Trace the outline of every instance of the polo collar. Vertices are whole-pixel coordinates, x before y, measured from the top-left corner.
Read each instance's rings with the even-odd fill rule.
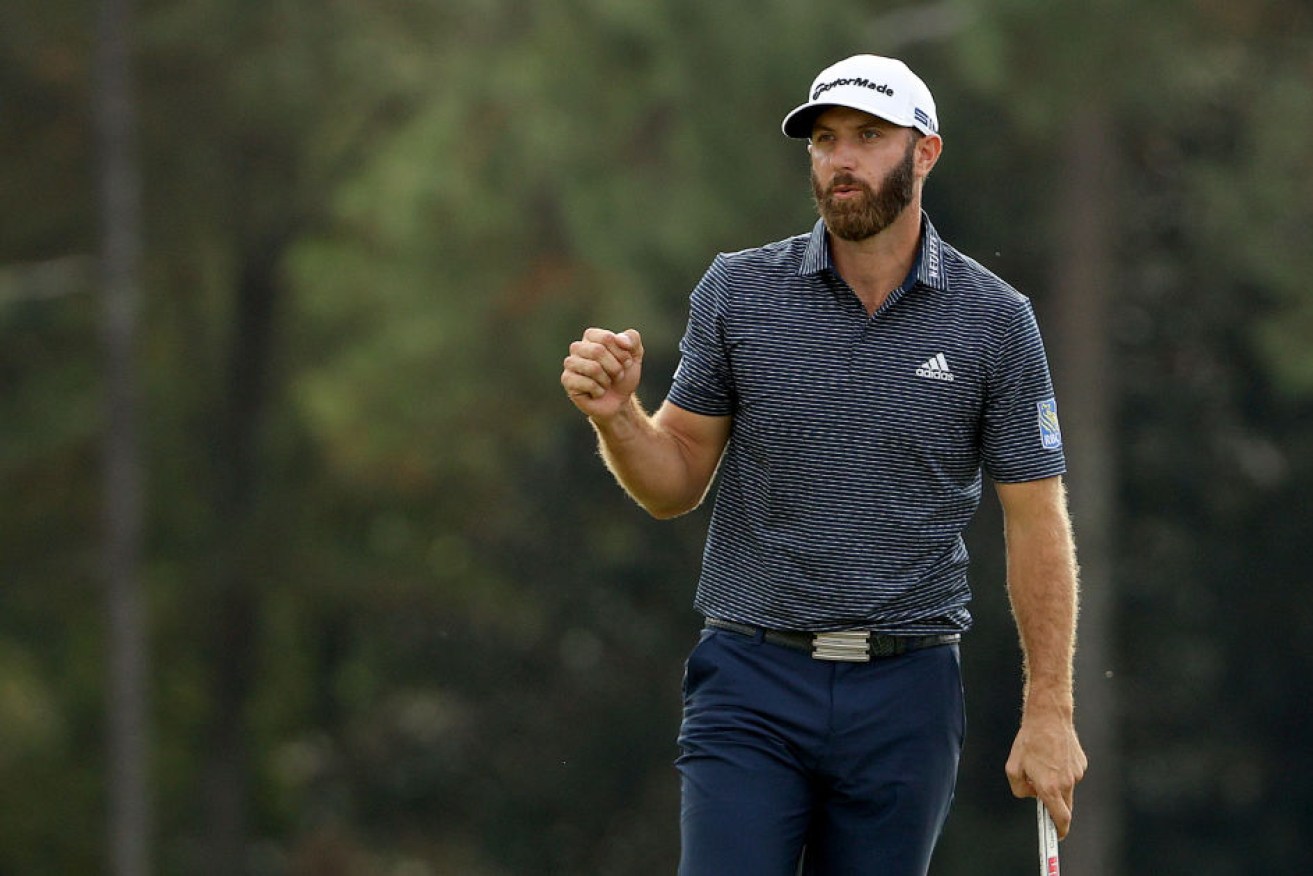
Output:
[[[915,266],[916,284],[948,292],[948,284],[943,267],[943,253],[945,244],[930,221],[926,213],[922,211],[922,227],[921,246]],[[802,276],[814,276],[826,271],[834,270],[824,219],[818,219],[810,234],[798,272]]]

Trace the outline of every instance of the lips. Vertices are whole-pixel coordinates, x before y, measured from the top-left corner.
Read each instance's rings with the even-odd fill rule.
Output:
[[[867,191],[863,187],[856,185],[831,185],[829,193],[829,197],[836,200],[848,200],[863,197]]]
[[[837,177],[829,186],[828,196],[840,199],[846,199],[865,194],[868,189],[861,182],[850,177]]]

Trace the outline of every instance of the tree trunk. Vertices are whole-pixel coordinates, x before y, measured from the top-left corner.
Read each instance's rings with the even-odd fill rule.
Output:
[[[1115,640],[1113,558],[1117,471],[1113,448],[1117,410],[1110,338],[1112,303],[1118,293],[1114,234],[1114,144],[1108,117],[1101,107],[1087,104],[1077,112],[1068,130],[1054,220],[1056,234],[1054,283],[1056,328],[1053,361],[1070,476],[1070,494],[1081,569],[1081,609],[1076,660],[1076,715],[1078,728],[1091,765],[1086,780],[1077,788],[1074,827],[1063,847],[1064,864],[1074,873],[1113,876],[1121,871],[1122,810],[1119,756],[1119,715],[1113,671]]]
[[[215,876],[236,876],[249,871],[247,856],[251,764],[248,743],[248,707],[256,673],[257,605],[262,564],[257,539],[260,472],[260,439],[264,427],[279,286],[278,270],[286,238],[275,236],[254,245],[244,254],[233,317],[226,402],[219,431],[216,501],[218,523],[210,650],[213,714],[207,751],[206,790],[208,849],[204,868]]]
[[[150,870],[150,808],[148,786],[147,651],[146,621],[139,575],[143,498],[139,435],[140,392],[135,355],[139,302],[140,182],[134,144],[135,110],[129,75],[129,42],[131,7],[129,0],[103,0],[99,9],[95,89],[98,174],[102,242],[101,263],[103,290],[102,337],[105,375],[104,492],[104,558],[108,636],[107,697],[110,867],[115,876],[145,876]]]

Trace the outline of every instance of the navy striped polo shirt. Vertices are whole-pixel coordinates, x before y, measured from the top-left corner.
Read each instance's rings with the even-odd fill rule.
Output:
[[[1040,333],[1028,298],[942,240],[924,216],[920,253],[908,280],[871,316],[833,267],[823,220],[809,233],[743,252],[718,255],[691,295],[690,317],[668,401],[697,414],[734,417],[723,460],[694,606],[708,616],[777,629],[813,631],[858,628],[898,634],[927,634],[968,629],[967,552],[961,535],[981,499],[982,470],[1001,483],[1057,476],[1066,470],[1052,386]]]

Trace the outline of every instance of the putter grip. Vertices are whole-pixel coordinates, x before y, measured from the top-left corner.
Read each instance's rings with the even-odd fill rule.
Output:
[[[1060,876],[1060,871],[1058,845],[1058,838],[1054,824],[1043,802],[1037,799],[1037,812],[1040,870],[1040,876]]]

